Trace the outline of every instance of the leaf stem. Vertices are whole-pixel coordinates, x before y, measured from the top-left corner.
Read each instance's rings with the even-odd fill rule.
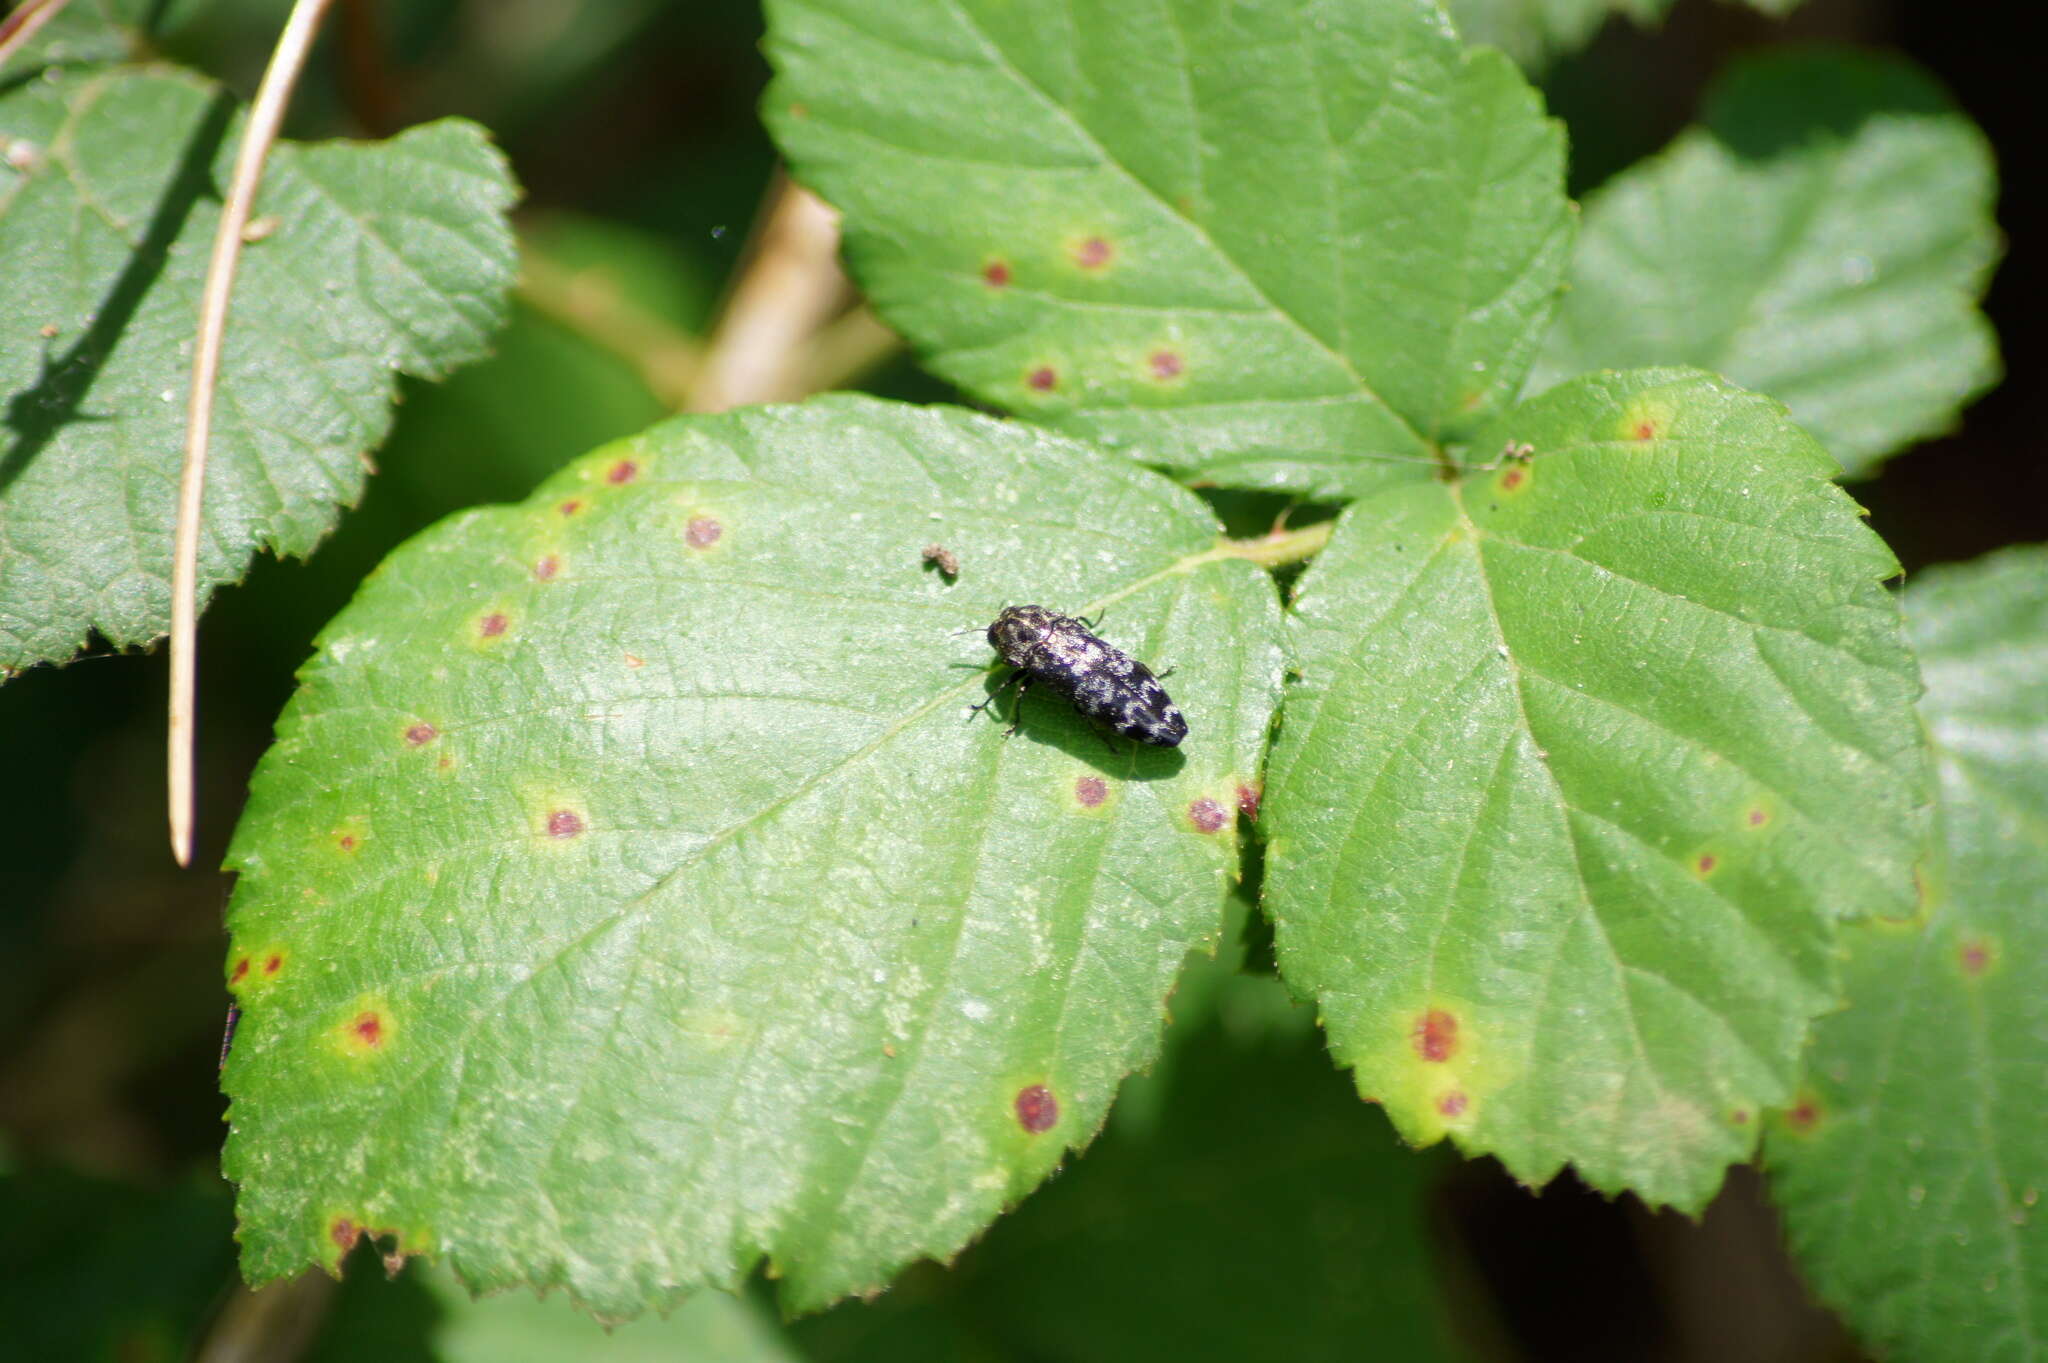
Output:
[[[1243,558],[1269,568],[1277,568],[1306,560],[1321,550],[1334,532],[1335,520],[1330,520],[1297,529],[1274,531],[1266,535],[1242,540],[1225,540],[1210,552],[1215,558]]]
[[[793,386],[797,365],[816,330],[846,307],[852,291],[837,262],[839,236],[837,212],[780,173],[759,222],[752,254],[740,274],[717,325],[689,401],[692,411],[721,411],[743,404],[786,399],[800,394]]]
[[[861,303],[818,330],[799,354],[794,365],[792,397],[841,388],[862,378],[903,350],[903,339],[879,319],[870,306]]]
[[[201,1345],[195,1363],[250,1363],[254,1360],[297,1358],[327,1318],[335,1295],[337,1279],[310,1269],[294,1278],[253,1289],[238,1282]]]
[[[671,410],[683,410],[703,364],[704,347],[696,337],[637,304],[602,268],[571,268],[526,238],[521,241],[520,297],[529,306],[635,367],[655,398]]]
[[[9,58],[29,41],[42,26],[66,7],[71,0],[26,0],[28,1],[0,22],[0,69],[4,67]]]
[[[277,136],[285,109],[331,0],[296,0],[249,113],[214,241],[195,342],[186,445],[180,486],[172,579],[171,669],[167,743],[169,816],[172,851],[179,866],[190,865],[195,818],[193,760],[196,678],[197,563],[210,424],[228,308],[242,244],[268,152]]]

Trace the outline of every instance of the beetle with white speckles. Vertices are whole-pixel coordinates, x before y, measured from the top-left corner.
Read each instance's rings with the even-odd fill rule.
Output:
[[[1018,685],[1018,714],[1025,692],[1037,682],[1067,698],[1081,714],[1108,724],[1117,734],[1157,747],[1177,747],[1188,732],[1186,721],[1155,675],[1145,665],[1091,633],[1092,623],[1035,605],[1005,607],[986,631],[991,646],[1015,670],[991,698],[972,708],[976,712],[989,706],[1010,684]],[[1018,722],[1013,722],[1006,735],[1017,731]]]

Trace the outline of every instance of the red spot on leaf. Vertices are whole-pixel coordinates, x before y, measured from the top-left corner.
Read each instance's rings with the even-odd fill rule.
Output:
[[[1701,853],[1695,860],[1695,870],[1702,876],[1711,874],[1716,868],[1718,864],[1718,859],[1713,853]]]
[[[638,476],[639,468],[635,461],[628,459],[622,459],[613,464],[606,474],[606,481],[615,485],[625,484],[632,481]]]
[[[558,509],[560,514],[566,517],[572,517],[580,513],[585,503],[578,499],[571,499],[561,503]]]
[[[1731,1111],[1729,1118],[1732,1124],[1739,1126],[1746,1125],[1750,1122],[1752,1115],[1747,1108],[1738,1108]]]
[[[409,727],[405,732],[405,739],[411,745],[417,747],[432,741],[438,734],[437,729],[429,723],[421,722]]]
[[[1089,238],[1081,243],[1074,249],[1073,257],[1077,265],[1084,269],[1092,270],[1101,268],[1109,262],[1114,254],[1112,245],[1104,238],[1098,236]]]
[[[1007,263],[1001,260],[994,260],[985,265],[982,272],[983,281],[991,288],[1002,288],[1007,286],[1011,279],[1011,271]]]
[[[1655,422],[1647,420],[1640,420],[1635,425],[1632,432],[1634,438],[1639,441],[1646,441],[1654,439],[1658,434],[1658,428]]]
[[[1075,800],[1085,807],[1093,808],[1101,805],[1107,797],[1108,789],[1106,781],[1098,776],[1082,776],[1075,781],[1074,790]]]
[[[1163,381],[1177,377],[1183,372],[1184,364],[1182,357],[1177,352],[1162,350],[1153,353],[1149,359],[1149,367],[1154,377]]]
[[[1802,1095],[1784,1114],[1786,1124],[1793,1132],[1804,1135],[1812,1132],[1818,1125],[1823,1114],[1818,1101],[1810,1095]]]
[[[230,983],[238,983],[248,976],[252,964],[247,957],[238,959],[231,974]]]
[[[478,626],[480,637],[495,638],[504,634],[508,626],[508,618],[503,613],[493,613],[482,618]]]
[[[385,1026],[382,1017],[374,1011],[361,1013],[350,1026],[351,1033],[362,1045],[373,1047],[381,1045]]]
[[[1765,809],[1759,807],[1748,810],[1746,817],[1746,822],[1751,828],[1761,827],[1769,821],[1769,814]]]
[[[339,1218],[330,1227],[330,1238],[345,1252],[352,1250],[361,1238],[363,1231],[349,1218]]]
[[[555,577],[559,568],[559,559],[553,555],[546,555],[537,561],[533,568],[533,576],[540,581],[548,581]]]
[[[1995,955],[1992,945],[1984,939],[1972,939],[1961,944],[1958,954],[1959,963],[1966,976],[1981,976],[1990,968]]]
[[[695,548],[706,548],[716,543],[722,536],[723,531],[722,524],[713,517],[692,517],[686,526],[685,535],[686,543]]]
[[[1418,1054],[1426,1061],[1441,1063],[1450,1060],[1457,1050],[1459,1025],[1456,1015],[1442,1009],[1429,1009],[1417,1020],[1413,1032],[1413,1041]]]
[[[1059,1119],[1059,1104],[1052,1092],[1045,1085],[1031,1085],[1020,1090],[1015,1099],[1015,1109],[1018,1121],[1026,1132],[1036,1135],[1051,1129]]]
[[[550,813],[547,822],[547,829],[549,836],[557,838],[567,838],[579,835],[586,829],[581,817],[572,811],[566,810],[557,810]]]
[[[358,845],[358,840],[354,835],[344,833],[338,840],[338,845],[343,852],[353,852]]]
[[[1205,834],[1211,834],[1223,829],[1230,817],[1222,804],[1212,798],[1202,797],[1189,804],[1189,816],[1196,830]]]
[[[274,953],[267,957],[263,965],[263,971],[266,976],[275,976],[280,970],[283,963],[282,956]]]
[[[1250,784],[1241,784],[1237,787],[1236,798],[1238,811],[1248,819],[1256,821],[1262,802],[1262,787]]]
[[[1467,1096],[1461,1091],[1453,1090],[1442,1094],[1437,1100],[1436,1107],[1440,1114],[1448,1119],[1460,1116],[1466,1111],[1468,1104]]]
[[[1042,392],[1052,391],[1057,385],[1057,372],[1051,366],[1041,366],[1030,371],[1026,381],[1029,387],[1035,391]]]
[[[1525,479],[1526,471],[1519,467],[1512,467],[1504,471],[1499,481],[1499,488],[1504,491],[1512,491],[1519,487]]]

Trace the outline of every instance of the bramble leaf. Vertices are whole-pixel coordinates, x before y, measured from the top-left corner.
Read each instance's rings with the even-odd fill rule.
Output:
[[[1792,1091],[1810,1019],[1835,1004],[1835,919],[1910,909],[1929,796],[1913,661],[1884,583],[1897,565],[1830,478],[1832,462],[1770,402],[1690,370],[1589,376],[1505,414],[1474,446],[1520,452],[1460,482],[1393,488],[1353,505],[1301,583],[1291,618],[1300,683],[1289,691],[1269,773],[1265,897],[1285,978],[1321,1004],[1333,1052],[1412,1141],[1452,1136],[1465,1151],[1494,1153],[1523,1181],[1543,1182],[1568,1161],[1594,1186],[1696,1210],[1755,1143],[1760,1113]]]
[[[1912,923],[1878,922],[1854,929],[1845,976],[1850,1008],[1818,1024],[1804,1093],[1775,1124],[1767,1145],[1773,1189],[1797,1257],[1817,1292],[1879,1351],[1931,1362],[2030,1359],[2048,1352],[2048,1146],[2048,832],[2048,551],[2030,548],[1927,573],[1907,587],[1906,614],[1929,686],[1922,710],[1933,733],[1946,860],[1931,877],[1925,917]]]
[[[336,1259],[359,1230],[445,1256],[472,1286],[559,1285],[602,1316],[623,1317],[773,1263],[791,1310],[878,1286],[914,1257],[950,1255],[1095,1132],[1121,1079],[1155,1054],[1163,1004],[1187,950],[1213,940],[1237,860],[1236,808],[1257,767],[1281,677],[1278,604],[1269,574],[1220,550],[1211,513],[1171,482],[1103,452],[972,414],[846,398],[671,422],[573,464],[523,505],[455,516],[398,551],[327,631],[257,775],[230,861],[239,870],[228,977],[245,1011],[226,1075],[246,1272],[259,1281]],[[998,687],[983,629],[1006,601],[1104,613],[1100,632],[1162,670],[1192,729],[1178,750],[1112,745],[1058,698],[1032,692],[1016,739],[965,707]],[[932,542],[958,557],[955,584],[921,557]]]
[[[73,655],[95,629],[117,648],[148,643],[168,629],[170,564],[198,298],[239,127],[226,93],[194,76],[155,69],[55,69],[0,94],[0,311],[12,328],[0,350],[0,674]],[[503,163],[479,127],[453,120],[417,127],[383,144],[278,146],[256,205],[260,238],[245,248],[228,325],[208,475],[199,575],[203,592],[242,575],[257,549],[306,554],[361,493],[370,454],[388,429],[397,371],[433,377],[480,355],[503,313],[515,259],[505,213],[514,191]]]
[[[1384,1358],[1419,1363],[1467,1356],[1452,1342],[1441,1284],[1433,1272],[1427,1200],[1443,1164],[1408,1153],[1330,1068],[1304,1009],[1293,1011],[1271,978],[1214,979],[1218,968],[1197,960],[1187,985],[1220,992],[1219,1006],[1191,1026],[1181,1023],[1182,993],[1161,1070],[1128,1083],[1104,1135],[1073,1168],[1003,1221],[948,1269],[924,1265],[874,1303],[848,1303],[796,1326],[792,1334],[811,1363],[893,1358],[972,1359],[990,1339],[1003,1341],[1002,1357],[1145,1363],[1149,1360]]]
[[[924,0],[880,6],[850,0],[775,0],[768,47],[779,73],[765,98],[765,115],[800,178],[844,211],[848,261],[871,301],[945,379],[1034,421],[1115,444],[1191,480],[1339,495],[1427,477],[1438,444],[1467,434],[1516,395],[1546,323],[1568,252],[1572,215],[1563,193],[1563,136],[1512,64],[1496,52],[1463,50],[1433,0],[1360,5],[1323,0],[1221,8],[1182,0],[1078,0],[1049,15],[983,0]]]
[[[643,1319],[615,1326],[598,1323],[558,1296],[540,1297],[521,1290],[474,1298],[445,1264],[413,1265],[389,1279],[369,1254],[359,1253],[347,1266],[320,1335],[299,1357],[306,1363],[361,1363],[365,1356],[411,1363],[720,1363],[808,1363],[788,1345],[766,1302],[715,1292],[701,1293],[661,1319]]]
[[[1466,41],[1499,47],[1526,69],[1535,72],[1589,43],[1611,16],[1621,15],[1646,28],[1660,23],[1671,8],[1672,0],[1446,0],[1446,6]],[[1747,7],[1778,18],[1797,8],[1802,0],[1746,0]]]
[[[1567,292],[1530,384],[1534,390],[1590,369],[1681,363],[1702,366],[1779,399],[1852,475],[1870,472],[1881,459],[1953,426],[1963,406],[1998,379],[1997,339],[1977,306],[2000,248],[1993,216],[1995,173],[1984,137],[1922,72],[1900,61],[1850,53],[1795,52],[1769,55],[1735,68],[1708,103],[1702,126],[1684,133],[1660,156],[1626,172],[1590,197]]]
[[[163,31],[174,30],[206,5],[207,0],[70,0],[43,21],[35,35],[11,55],[0,77],[18,79],[44,65],[95,65],[127,60],[147,48]],[[10,20],[21,13],[22,6],[13,6]]]
[[[1526,70],[1541,72],[1555,59],[1586,46],[1609,18],[1619,14],[1644,27],[1660,23],[1671,7],[1672,0],[1445,0],[1446,7],[1462,36],[1470,43],[1489,45],[1503,50]]]

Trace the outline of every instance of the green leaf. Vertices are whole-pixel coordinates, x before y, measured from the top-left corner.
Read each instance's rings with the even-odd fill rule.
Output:
[[[1204,482],[1338,494],[1424,477],[1438,443],[1470,430],[1517,392],[1548,316],[1568,250],[1572,213],[1562,191],[1563,138],[1512,65],[1495,52],[1464,52],[1432,0],[1360,5],[1327,0],[1225,7],[1180,0],[1079,0],[1050,14],[987,0],[926,0],[882,6],[851,0],[775,0],[768,49],[780,73],[765,98],[766,117],[802,180],[845,211],[848,260],[872,302],[941,375],[981,398],[1053,427],[1093,436]]]
[[[1284,976],[1321,1003],[1333,1050],[1412,1141],[1452,1138],[1536,1184],[1570,1161],[1592,1185],[1696,1210],[1755,1141],[1758,1113],[1792,1091],[1809,1020],[1835,1003],[1834,920],[1910,909],[1929,796],[1914,666],[1884,582],[1897,565],[1830,478],[1832,462],[1770,402],[1691,371],[1608,374],[1566,384],[1504,416],[1477,447],[1529,446],[1533,453],[1460,483],[1395,488],[1353,505],[1302,582],[1293,612],[1298,669],[1269,771],[1266,895]]]
[[[1622,15],[1641,27],[1659,25],[1671,8],[1672,0],[1445,0],[1446,7],[1466,41],[1498,47],[1510,55],[1526,70],[1539,73],[1553,61],[1587,45],[1611,16]],[[1797,8],[1803,0],[1747,0],[1748,8],[1779,18]]]
[[[1736,68],[1708,102],[1703,126],[1684,133],[1660,156],[1623,174],[1590,198],[1566,298],[1530,383],[1536,389],[1593,368],[1679,363],[1698,365],[1781,399],[1852,475],[1955,423],[1962,407],[1999,377],[1995,336],[1977,306],[2000,248],[1992,212],[1996,177],[1985,138],[1921,71],[1898,60],[1848,53],[1774,53]]]
[[[388,1280],[373,1255],[359,1251],[347,1263],[342,1283],[318,1337],[303,1355],[304,1363],[466,1363],[804,1363],[761,1303],[716,1292],[702,1293],[662,1319],[645,1319],[608,1328],[557,1296],[541,1298],[523,1290],[474,1299],[446,1266],[413,1265]]]
[[[687,1302],[664,1319],[640,1321],[610,1329],[573,1310],[568,1302],[514,1294],[471,1301],[449,1272],[435,1272],[430,1281],[444,1311],[431,1334],[433,1357],[440,1363],[679,1363],[803,1363],[802,1356],[787,1346],[773,1317],[748,1302],[712,1291]],[[336,1363],[360,1363],[361,1354],[338,1353]]]
[[[1945,855],[1919,922],[1877,922],[1855,931],[1845,977],[1851,1008],[1818,1026],[1805,1092],[1774,1127],[1768,1145],[1774,1191],[1800,1264],[1820,1295],[1884,1355],[1934,1362],[2032,1359],[2048,1353],[2048,1093],[2048,661],[2048,551],[2031,547],[1918,577],[1906,591],[1906,611],[1929,685],[1922,707],[1936,746]]]
[[[211,0],[72,0],[44,22],[35,36],[9,59],[6,68],[0,70],[0,82],[22,79],[40,65],[99,64],[124,60],[147,48],[157,34],[180,27]],[[9,6],[17,13],[21,6]]]
[[[239,126],[224,92],[190,75],[157,70],[57,71],[0,94],[0,138],[11,150],[0,180],[0,315],[14,320],[0,360],[0,673],[72,655],[95,629],[116,647],[148,643],[168,628],[171,548],[198,298]],[[206,589],[241,576],[258,547],[304,555],[361,493],[370,453],[387,431],[397,371],[432,377],[479,355],[501,318],[515,260],[504,214],[514,192],[501,160],[475,125],[444,120],[375,145],[278,146],[256,207],[267,234],[245,248],[227,332],[209,468],[199,578]]]
[[[1445,0],[1449,13],[1467,42],[1501,48],[1526,70],[1540,71],[1556,59],[1584,47],[1612,15],[1623,15],[1645,28],[1660,23],[1671,7],[1672,0]]]
[[[446,1257],[472,1286],[559,1285],[603,1316],[624,1317],[771,1262],[795,1311],[878,1286],[911,1258],[950,1255],[1096,1130],[1120,1079],[1155,1053],[1163,1002],[1186,951],[1212,941],[1237,859],[1234,806],[1255,775],[1280,680],[1279,609],[1269,574],[1217,548],[1215,520],[1190,493],[1106,453],[970,414],[846,398],[673,422],[579,460],[521,506],[458,515],[399,550],[328,629],[257,775],[235,846],[229,980],[246,1010],[226,1074],[246,1271],[261,1280],[336,1258],[358,1227]],[[1112,745],[1058,699],[1032,693],[1016,739],[964,707],[998,685],[982,630],[1005,601],[1103,613],[1102,634],[1164,670],[1192,728],[1179,750]],[[933,541],[959,556],[954,585],[920,558]]]
[[[1442,1164],[1402,1150],[1378,1115],[1361,1106],[1322,1054],[1304,1010],[1274,1026],[1271,1005],[1288,1006],[1273,980],[1241,978],[1226,984],[1224,1006],[1204,1026],[1168,1032],[1170,1072],[1131,1081],[1102,1139],[1068,1172],[995,1228],[948,1270],[923,1266],[875,1303],[848,1303],[795,1327],[794,1336],[812,1363],[880,1359],[1202,1360],[1372,1358],[1415,1363],[1466,1356],[1451,1344],[1428,1224],[1428,1195]],[[1156,1117],[1134,1122],[1150,1095],[1130,1089],[1161,1089]]]

